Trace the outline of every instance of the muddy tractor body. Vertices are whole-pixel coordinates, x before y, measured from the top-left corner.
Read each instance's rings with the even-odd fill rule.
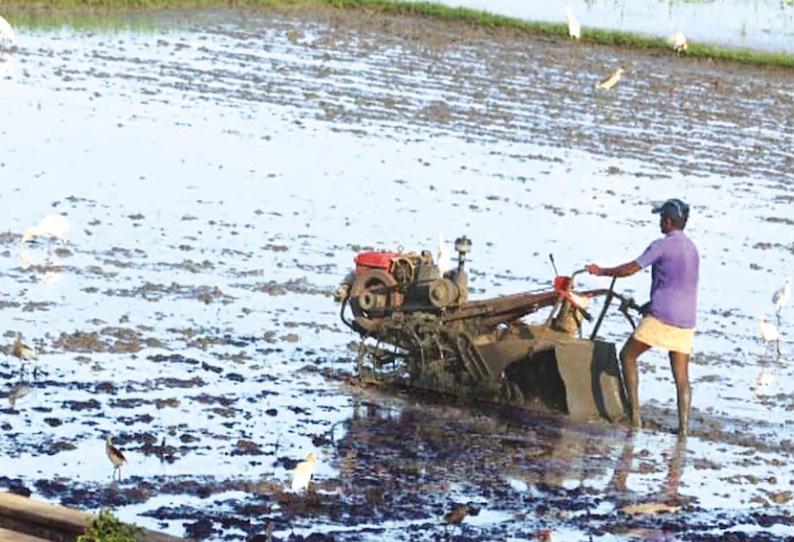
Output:
[[[360,336],[357,370],[363,381],[402,385],[511,406],[537,408],[558,411],[580,420],[599,419],[620,421],[626,418],[628,409],[614,344],[595,337],[612,298],[619,297],[624,315],[631,302],[613,291],[614,282],[608,290],[573,291],[573,277],[556,276],[553,288],[470,301],[465,261],[472,243],[464,237],[455,241],[458,259],[456,268],[443,272],[429,251],[413,252],[363,252],[354,257],[355,267],[337,291],[343,321]],[[592,318],[586,310],[587,300],[600,294],[607,297],[590,338],[582,338],[582,320]],[[548,307],[550,313],[539,323],[527,324],[521,318]]]

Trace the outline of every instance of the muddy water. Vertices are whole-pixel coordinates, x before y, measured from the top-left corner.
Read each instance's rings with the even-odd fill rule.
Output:
[[[193,538],[305,537],[346,539],[531,538],[622,540],[642,536],[720,539],[726,529],[744,538],[762,532],[772,539],[792,536],[792,429],[791,306],[782,312],[782,359],[759,339],[757,315],[774,316],[770,296],[792,270],[792,110],[794,79],[790,73],[593,48],[410,19],[326,12],[296,13],[221,11],[147,15],[150,32],[31,31],[21,34],[12,72],[0,81],[3,109],[0,139],[1,192],[0,305],[3,327],[0,487],[92,510],[109,505],[125,520]],[[352,338],[329,295],[362,248],[434,248],[437,230],[474,239],[470,265],[474,298],[537,288],[551,283],[550,251],[562,269],[573,270],[592,260],[613,265],[634,257],[659,233],[647,202],[681,196],[694,208],[689,230],[702,252],[699,332],[691,372],[695,387],[693,436],[681,445],[672,433],[676,423],[672,381],[661,353],[642,359],[641,395],[648,429],[631,437],[622,426],[574,425],[557,418],[484,410],[415,396],[356,389],[343,383],[353,366]],[[73,226],[62,241],[20,246],[21,232],[52,212],[65,214]],[[315,494],[304,500],[288,492],[290,470],[311,450],[319,454]],[[15,330],[41,353],[24,370],[10,354]],[[129,459],[116,483],[102,442],[108,433]],[[629,69],[614,93],[596,94],[593,83],[621,63]],[[630,331],[621,316],[611,315],[604,326],[605,337],[622,342]],[[643,300],[651,278],[645,273],[617,284]],[[461,526],[447,528],[442,517],[461,503],[471,510]],[[604,286],[601,279],[585,278],[581,287]]]

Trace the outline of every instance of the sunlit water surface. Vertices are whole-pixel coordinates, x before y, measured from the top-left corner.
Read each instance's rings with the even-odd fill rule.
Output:
[[[623,539],[660,529],[659,524],[621,512],[632,502],[674,502],[686,507],[683,521],[705,536],[714,525],[755,533],[754,511],[790,514],[792,428],[791,307],[782,313],[782,360],[758,336],[757,314],[772,318],[771,294],[792,271],[791,122],[774,113],[791,93],[774,81],[765,103],[752,121],[766,130],[741,130],[742,116],[716,121],[703,103],[699,148],[686,148],[686,133],[665,132],[666,117],[649,106],[621,115],[655,89],[630,82],[608,97],[551,90],[582,83],[556,66],[534,65],[540,77],[528,77],[511,62],[509,43],[483,55],[482,44],[410,46],[334,22],[215,11],[155,21],[155,32],[34,31],[21,37],[13,72],[1,80],[0,168],[3,245],[0,254],[0,307],[9,348],[16,330],[42,351],[24,374],[10,355],[2,361],[3,394],[0,484],[27,488],[40,497],[93,509],[111,505],[123,519],[179,535],[197,536],[197,518],[209,517],[211,537],[247,538],[274,523],[276,537],[325,532],[352,539],[431,538],[445,532],[441,517],[457,502],[480,509],[463,523],[468,537],[526,538],[549,529],[554,539]],[[515,418],[398,395],[359,393],[317,372],[352,370],[351,332],[338,321],[338,308],[329,296],[361,247],[435,249],[436,231],[473,238],[471,263],[473,298],[523,291],[551,283],[550,252],[565,272],[595,260],[607,266],[636,257],[658,232],[648,201],[683,196],[694,208],[688,231],[702,255],[699,327],[693,364],[695,437],[677,443],[673,386],[664,354],[652,351],[642,359],[641,395],[651,429],[630,437],[623,428],[569,424],[555,418]],[[273,493],[288,483],[290,468],[312,450],[318,452],[319,508],[293,510]],[[62,243],[19,246],[20,232],[53,211],[66,214],[73,226]],[[102,439],[111,432],[130,458],[120,483],[113,483]],[[501,69],[504,84],[472,99],[450,70],[479,73],[470,84],[485,89]],[[613,313],[604,324],[605,337],[621,343],[629,332],[621,316]],[[647,297],[649,272],[619,282],[619,289]],[[721,149],[733,140],[756,151],[738,163]],[[759,82],[740,71],[728,83],[751,90]],[[776,536],[794,536],[791,526],[774,519],[768,529]],[[8,397],[22,382],[32,389],[12,404]],[[569,118],[547,113],[566,106],[578,111]],[[558,134],[581,129],[591,137],[566,139]],[[581,287],[606,286],[603,279],[583,278]],[[647,151],[633,147],[632,139],[652,141]],[[665,147],[652,146],[654,134],[664,134]]]
[[[591,0],[551,1],[533,0],[522,2],[507,0],[442,0],[445,5],[467,7],[520,18],[525,20],[559,22],[565,21],[565,7],[569,5],[581,25],[586,36],[587,27],[637,32],[654,36],[668,37],[680,30],[692,42],[697,41],[707,43],[771,51],[794,52],[794,2],[783,0],[719,0],[709,1],[687,0]]]

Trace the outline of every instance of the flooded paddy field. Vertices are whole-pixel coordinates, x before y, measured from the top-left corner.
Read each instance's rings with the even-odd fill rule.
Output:
[[[712,0],[705,2],[698,0],[573,0],[563,3],[529,0],[518,2],[507,0],[442,0],[445,5],[485,10],[526,20],[562,21],[565,6],[570,6],[584,27],[584,35],[588,35],[588,28],[621,29],[656,36],[668,36],[680,30],[693,41],[769,51],[794,51],[794,3],[790,0]]]
[[[758,315],[774,321],[771,295],[794,270],[794,75],[788,71],[592,47],[449,23],[350,11],[164,11],[124,19],[134,30],[21,29],[9,69],[0,80],[3,116],[0,126],[0,313],[4,345],[0,368],[0,488],[90,510],[109,507],[126,521],[196,539],[321,540],[542,539],[564,540],[691,539],[785,539],[793,536],[794,368],[791,362],[794,307],[782,310],[780,357],[759,338]],[[331,294],[361,249],[436,249],[436,232],[473,239],[470,270],[473,299],[550,286],[550,252],[563,273],[593,261],[611,266],[636,257],[659,232],[649,201],[683,197],[693,208],[688,230],[702,256],[698,332],[690,373],[694,388],[692,437],[677,440],[674,387],[664,354],[651,351],[641,359],[640,393],[646,428],[633,436],[622,426],[575,424],[556,416],[501,411],[414,394],[361,389],[348,383],[356,354]],[[64,214],[72,226],[63,241],[21,244],[22,232],[50,213]],[[311,450],[319,456],[314,495],[304,499],[288,491],[290,471]],[[115,483],[103,443],[108,433],[130,460]],[[10,351],[17,330],[40,354],[23,370]],[[647,272],[617,282],[618,289],[645,300],[651,275]],[[616,311],[604,324],[605,337],[622,344],[630,328]],[[596,93],[593,84],[622,64],[627,73],[612,93]],[[460,526],[446,526],[443,516],[464,503],[470,511]],[[606,278],[584,277],[579,287],[606,287]]]

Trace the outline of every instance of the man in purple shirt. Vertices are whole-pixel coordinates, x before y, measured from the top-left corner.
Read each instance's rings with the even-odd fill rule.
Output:
[[[586,265],[586,270],[595,276],[627,277],[650,265],[652,269],[651,298],[644,316],[639,325],[622,349],[620,355],[624,379],[631,408],[632,426],[641,427],[641,422],[638,395],[638,380],[637,357],[653,346],[668,350],[672,370],[677,389],[677,402],[679,422],[679,435],[684,436],[688,433],[689,418],[691,403],[691,389],[688,376],[688,364],[691,353],[696,321],[697,292],[699,271],[699,256],[696,246],[683,232],[689,215],[689,206],[679,199],[670,199],[652,211],[660,214],[660,229],[665,236],[652,242],[638,259],[612,268],[602,268],[595,264]]]

